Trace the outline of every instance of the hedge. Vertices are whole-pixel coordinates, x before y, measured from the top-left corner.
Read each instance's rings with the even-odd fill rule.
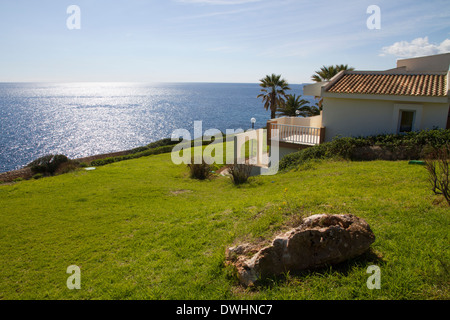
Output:
[[[336,137],[331,141],[289,154],[282,158],[279,164],[279,169],[282,170],[288,169],[299,165],[303,162],[312,159],[316,159],[339,158],[343,159],[354,160],[355,151],[359,148],[379,146],[391,152],[402,151],[411,152],[416,156],[424,155],[429,149],[437,149],[442,147],[450,142],[450,129],[433,129],[414,132],[410,132],[405,134],[386,134],[364,137]]]

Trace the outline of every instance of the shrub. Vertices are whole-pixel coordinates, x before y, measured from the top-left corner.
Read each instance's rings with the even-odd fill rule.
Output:
[[[173,147],[172,145],[168,145],[166,146],[162,146],[157,148],[153,148],[133,155],[133,158],[145,156],[158,154],[167,153],[172,151]]]
[[[171,138],[165,138],[151,143],[145,146],[138,147],[131,150],[132,155],[133,154],[142,152],[150,149],[154,149],[166,146],[172,146],[179,143],[179,141],[172,141]]]
[[[36,173],[40,173],[44,175],[53,175],[58,168],[61,164],[69,161],[69,160],[66,155],[57,154],[59,155],[54,155],[50,154],[39,158],[33,161],[29,164],[27,166],[31,168],[31,171],[36,174]]]
[[[342,158],[347,159],[351,158],[353,151],[356,147],[361,145],[362,143],[356,139],[348,137],[338,137],[334,139],[331,143],[325,147],[328,147],[324,151],[324,156],[333,156]]]
[[[358,159],[354,152],[359,148],[378,146],[393,152],[392,159],[417,159],[424,155],[427,149],[434,149],[443,147],[450,139],[450,130],[446,129],[434,129],[432,130],[426,130],[415,132],[411,132],[404,134],[386,134],[364,137],[338,137],[329,142],[314,146],[285,156],[279,163],[279,169],[284,170],[298,165],[307,160],[313,159],[338,158],[353,160]]]
[[[328,149],[326,144],[321,144],[316,146],[304,149],[298,152],[292,153],[287,155],[283,157],[279,163],[279,170],[283,170],[292,167],[296,166],[308,160],[313,159],[324,159],[329,157]]]
[[[132,159],[139,158],[145,156],[154,155],[163,153],[167,153],[172,151],[173,147],[172,145],[166,145],[168,146],[163,146],[151,149],[144,149],[144,151],[142,151],[126,155],[101,159],[99,159],[91,161],[90,165],[93,166],[101,166],[112,163]]]
[[[229,168],[229,174],[230,172],[232,182],[236,185],[239,185],[247,182],[252,170],[252,166],[251,165],[243,164],[232,164]]]
[[[111,163],[115,162],[113,157],[109,157],[109,158],[93,160],[90,165],[93,166],[102,166]]]
[[[178,141],[172,141],[171,138],[167,138],[148,144],[150,145],[135,148],[131,150],[131,153],[126,155],[95,160],[91,161],[90,166],[101,166],[115,162],[138,158],[145,156],[147,156],[171,152],[175,144],[181,143]],[[211,143],[211,141],[202,141],[202,145],[207,145]],[[194,145],[194,141],[191,141],[191,147],[195,146]]]
[[[428,177],[433,192],[438,195],[443,195],[447,201],[450,206],[450,171],[449,167],[450,157],[450,144],[445,145],[447,146],[437,149],[430,153],[428,158],[425,162],[425,166],[428,172]]]
[[[37,180],[38,179],[42,178],[43,176],[43,174],[42,173],[38,173],[34,175],[33,174],[32,178]]]
[[[197,161],[199,163],[195,163],[194,159],[191,159],[191,163],[187,165],[190,171],[190,177],[195,179],[204,180],[211,177],[212,173],[212,166],[205,162],[205,161],[202,156],[201,162]]]
[[[63,163],[59,165],[59,166],[54,173],[55,175],[68,173],[69,172],[77,170],[79,168],[79,164],[77,162],[68,160],[70,161],[68,161]]]
[[[131,150],[131,152],[132,154],[144,151],[148,149],[148,147],[144,146],[140,146],[142,147],[137,147]]]
[[[153,142],[147,145],[147,148],[152,149],[157,148],[162,146],[166,146],[178,144],[180,142],[176,141],[172,141],[171,138],[166,138]]]

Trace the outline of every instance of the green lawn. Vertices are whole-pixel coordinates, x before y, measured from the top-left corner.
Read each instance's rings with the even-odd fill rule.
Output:
[[[449,299],[449,208],[445,201],[433,194],[428,187],[426,170],[421,166],[400,162],[375,161],[371,162],[315,162],[297,171],[253,178],[249,183],[236,188],[227,177],[217,177],[209,181],[190,180],[186,166],[172,164],[169,153],[106,165],[93,171],[79,171],[54,177],[0,185],[0,299]],[[239,240],[269,239],[276,233],[294,223],[299,215],[306,216],[318,213],[351,213],[366,219],[377,237],[370,254],[337,266],[274,278],[253,289],[244,289],[239,286],[230,268],[224,266],[224,249]],[[365,284],[369,276],[365,271],[370,264],[381,267],[381,290],[369,290]],[[69,290],[66,286],[68,265],[78,265],[81,269],[81,290]]]

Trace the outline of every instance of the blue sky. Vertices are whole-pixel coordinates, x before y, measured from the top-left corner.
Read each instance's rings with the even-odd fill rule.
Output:
[[[402,0],[377,1],[373,0],[342,1],[314,0],[139,0],[116,1],[95,0],[16,0],[0,2],[0,81],[65,81],[223,82],[256,82],[267,74],[281,74],[290,84],[310,82],[311,75],[323,65],[348,64],[359,70],[381,70],[395,67],[396,59],[445,52],[450,52],[450,2],[445,0],[410,1]],[[81,30],[69,30],[65,23],[70,16],[66,11],[70,5],[77,5],[81,11]],[[366,12],[369,5],[377,5],[381,11],[381,29],[368,29],[366,22],[371,15]]]

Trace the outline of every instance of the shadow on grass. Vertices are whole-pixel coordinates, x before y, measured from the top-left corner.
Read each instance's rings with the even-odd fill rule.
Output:
[[[310,279],[316,277],[337,276],[348,276],[357,269],[366,271],[369,266],[374,265],[381,267],[386,263],[383,259],[382,255],[371,248],[370,249],[358,257],[333,265],[327,265],[317,268],[298,271],[290,271],[280,275],[271,277],[258,281],[256,285],[250,289],[255,290],[262,290],[269,289],[275,286],[286,284],[288,279],[292,279],[301,281],[305,279]]]

